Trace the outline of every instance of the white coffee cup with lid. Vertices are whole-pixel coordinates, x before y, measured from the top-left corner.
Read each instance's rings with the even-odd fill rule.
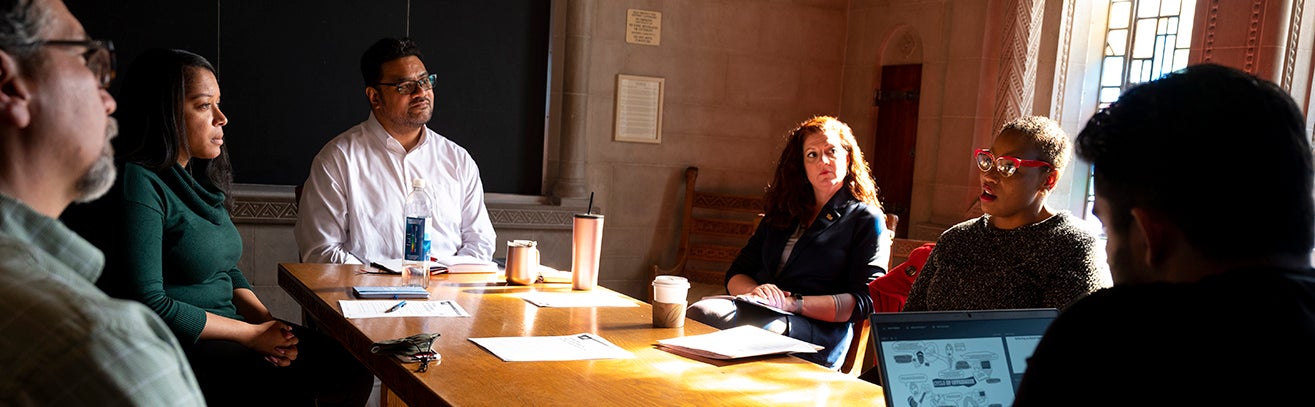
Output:
[[[685,303],[690,284],[686,278],[678,276],[668,275],[658,275],[652,283],[654,291],[654,301],[665,303]]]
[[[690,285],[687,279],[679,276],[663,275],[656,277],[652,283],[654,300],[652,304],[653,314],[653,326],[661,328],[683,327],[686,314],[687,303],[686,299]]]

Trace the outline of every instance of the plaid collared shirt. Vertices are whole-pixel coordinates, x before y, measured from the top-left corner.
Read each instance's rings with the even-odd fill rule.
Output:
[[[105,259],[102,252],[57,221],[38,213],[13,198],[0,193],[0,333],[0,405],[12,406],[85,405],[112,405],[171,406],[202,405],[206,404],[187,360],[176,339],[155,313],[139,303],[110,298],[92,283],[100,276]]]

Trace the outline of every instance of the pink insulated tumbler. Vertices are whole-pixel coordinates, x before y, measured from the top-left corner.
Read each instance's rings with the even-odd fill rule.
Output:
[[[584,213],[586,214],[575,214],[573,225],[572,264],[572,286],[574,290],[591,290],[597,285],[599,262],[601,251],[601,241],[604,217],[599,214]]]

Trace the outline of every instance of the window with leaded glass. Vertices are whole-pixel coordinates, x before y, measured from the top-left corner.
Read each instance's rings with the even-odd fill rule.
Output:
[[[1135,84],[1150,81],[1187,66],[1189,49],[1196,4],[1196,0],[1109,0],[1107,22],[1100,71],[1097,108],[1104,108],[1116,100],[1124,90]],[[1087,218],[1092,220],[1091,210],[1094,204],[1094,190],[1092,180],[1088,178],[1087,199]]]

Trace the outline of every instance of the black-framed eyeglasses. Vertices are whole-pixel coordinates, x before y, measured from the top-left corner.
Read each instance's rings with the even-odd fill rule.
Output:
[[[383,85],[394,86],[398,93],[404,95],[409,95],[414,93],[417,89],[422,90],[428,90],[432,89],[437,79],[437,74],[429,74],[417,80],[407,80],[391,83],[378,83],[375,85]]]
[[[82,54],[87,67],[98,77],[102,89],[108,89],[116,74],[116,62],[115,49],[112,41],[88,39],[89,40],[45,40],[37,41],[30,44],[38,46],[82,46],[88,49]]]

